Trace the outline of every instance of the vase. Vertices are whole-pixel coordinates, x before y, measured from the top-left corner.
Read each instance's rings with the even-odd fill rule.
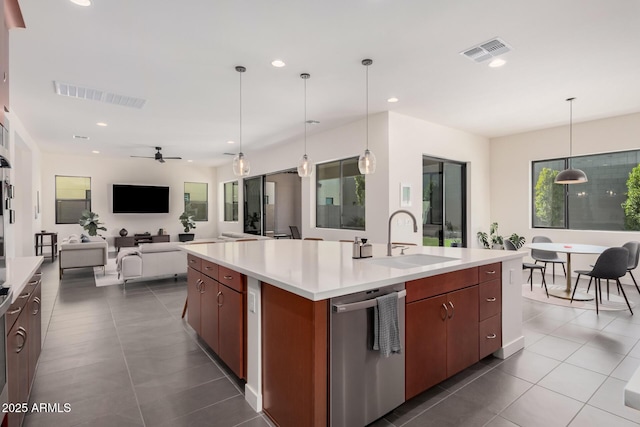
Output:
[[[123,237],[127,236],[128,235],[128,231],[126,229],[122,228],[119,232],[120,236]]]

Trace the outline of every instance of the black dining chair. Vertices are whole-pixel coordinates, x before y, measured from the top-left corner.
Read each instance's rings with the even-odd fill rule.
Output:
[[[580,270],[581,274],[590,276],[592,280],[595,279],[595,283],[594,287],[595,291],[596,311],[599,315],[599,309],[598,298],[602,304],[602,298],[601,279],[615,280],[618,289],[622,294],[632,315],[633,313],[628,299],[619,279],[627,274],[629,252],[627,248],[623,247],[615,247],[607,249],[599,255],[591,271]],[[577,287],[576,285],[572,294],[571,302],[573,300]]]
[[[289,226],[289,227],[291,231],[291,238],[294,239],[301,239],[301,235],[297,226]]]
[[[522,270],[530,270],[528,281],[530,284],[530,289],[532,292],[532,274],[534,270],[538,270],[541,272],[542,282],[542,287],[543,285],[548,299],[549,297],[544,271],[545,267],[542,265],[522,262]],[[506,239],[502,242],[505,249],[506,250],[518,251],[516,247],[510,240]]]
[[[625,243],[622,247],[626,248],[629,252],[629,256],[627,268],[627,273],[631,276],[635,286],[640,294],[640,289],[632,272],[636,267],[637,269],[639,261],[640,255],[640,242],[636,241],[632,241]]]
[[[544,263],[544,271],[546,275],[546,268],[548,263],[552,263],[552,283],[555,283],[555,264],[561,264],[565,277],[566,277],[565,261],[558,256],[557,252],[553,251],[549,251],[536,249],[531,249],[531,256],[535,261],[536,265],[539,262]],[[552,243],[551,239],[545,236],[534,236],[531,243]]]

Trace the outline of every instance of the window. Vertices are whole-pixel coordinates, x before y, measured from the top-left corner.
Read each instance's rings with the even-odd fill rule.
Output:
[[[184,211],[193,215],[193,221],[208,221],[208,183],[202,183],[184,182]]]
[[[343,160],[317,165],[316,220],[316,226],[320,228],[352,229],[359,230],[365,230],[365,178],[358,170],[358,158],[352,158]]]
[[[640,230],[640,223],[633,219],[640,217],[640,206],[633,206],[634,198],[627,195],[634,192],[633,180],[629,179],[633,170],[640,175],[640,150],[609,153],[561,159],[539,161],[532,164],[533,178],[533,227],[562,228],[580,230]],[[553,184],[553,181],[558,172],[568,167],[584,170],[590,180],[585,184],[564,185]],[[629,212],[625,214],[625,204]],[[627,188],[629,180],[631,187]]]
[[[81,216],[82,211],[87,210],[91,210],[91,177],[55,176],[55,183],[56,205],[56,224],[77,224]]]
[[[238,221],[238,181],[224,183],[224,221]]]

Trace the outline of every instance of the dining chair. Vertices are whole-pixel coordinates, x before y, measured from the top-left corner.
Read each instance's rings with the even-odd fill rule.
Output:
[[[549,251],[536,249],[531,249],[531,257],[535,260],[535,264],[538,264],[538,262],[544,263],[544,272],[546,275],[546,268],[548,263],[552,263],[552,283],[555,283],[555,264],[561,264],[562,266],[565,277],[566,277],[565,261],[558,256],[557,252],[553,251]],[[545,236],[534,236],[531,243],[552,243],[551,239]]]
[[[301,239],[301,235],[297,226],[291,225],[293,226],[289,226],[291,233],[291,238],[294,239]]]
[[[302,240],[308,240],[321,241],[325,240],[322,238],[310,237],[306,237]]]
[[[629,256],[627,268],[627,271],[632,278],[635,286],[640,294],[640,289],[632,272],[636,267],[637,269],[639,261],[640,255],[640,242],[636,241],[630,241],[621,246],[625,248],[629,251]]]
[[[530,270],[528,281],[530,284],[530,289],[532,292],[532,275],[534,270],[539,270],[541,273],[542,281],[541,286],[544,286],[547,298],[549,298],[548,290],[547,286],[544,272],[545,268],[543,265],[522,262],[522,270]],[[510,240],[506,239],[502,242],[505,250],[517,251],[516,246]]]
[[[594,287],[595,293],[596,311],[599,315],[599,309],[598,298],[602,304],[602,298],[601,279],[615,280],[618,289],[622,294],[632,315],[634,315],[628,299],[619,279],[627,274],[629,254],[628,248],[623,247],[613,247],[607,249],[599,255],[591,271],[586,271],[582,270],[581,274],[587,275],[596,280]],[[571,301],[573,301],[577,286],[573,290]]]

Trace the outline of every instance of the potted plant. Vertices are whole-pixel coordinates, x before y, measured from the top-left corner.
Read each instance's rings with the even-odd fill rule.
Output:
[[[197,228],[192,214],[186,211],[180,215],[179,219],[184,229],[184,233],[179,233],[179,242],[185,242],[190,241],[194,239],[194,233],[190,233],[190,230]]]
[[[517,235],[516,233],[513,233],[507,240],[511,241],[514,245],[516,249],[516,250],[521,248],[524,244],[526,241],[525,237]]]
[[[452,221],[446,221],[445,226],[446,226],[447,234],[447,239],[450,243],[451,248],[452,247],[461,247],[462,245],[461,239],[462,238],[458,237],[457,228],[450,222]]]
[[[99,215],[95,213],[88,210],[83,210],[80,218],[79,223],[87,233],[91,236],[97,236],[97,230],[107,231],[106,227],[102,226],[105,225],[99,221]]]
[[[479,231],[477,234],[478,241],[480,242],[485,249],[501,249],[503,244],[503,237],[498,234],[498,222],[491,223],[489,234],[485,232]]]

